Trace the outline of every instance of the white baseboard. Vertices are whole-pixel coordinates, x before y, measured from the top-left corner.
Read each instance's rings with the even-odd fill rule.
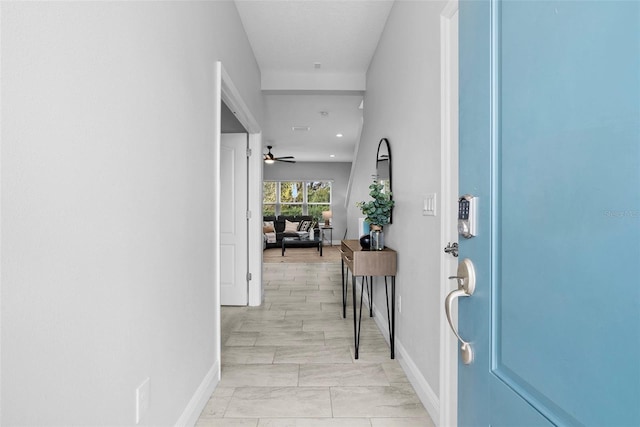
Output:
[[[410,357],[400,341],[395,339],[396,352],[399,356],[399,362],[425,408],[436,426],[438,426],[440,418],[440,401],[436,394],[422,375],[413,361]]]
[[[207,373],[175,425],[177,427],[186,427],[195,426],[196,423],[202,411],[206,405],[218,384],[220,376],[219,373],[219,362],[216,361]]]
[[[422,403],[437,427],[440,419],[440,403],[437,395],[430,386],[396,335],[395,342],[395,355]],[[373,309],[375,322],[388,344],[390,343],[387,319],[378,309],[374,303]],[[367,303],[367,308],[369,303],[366,292],[364,298]]]

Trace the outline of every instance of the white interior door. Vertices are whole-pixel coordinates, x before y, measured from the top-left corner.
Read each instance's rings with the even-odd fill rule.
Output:
[[[221,138],[220,159],[220,183],[221,207],[220,211],[221,267],[221,305],[247,305],[248,299],[248,281],[247,277],[248,259],[247,226],[247,134],[222,134]]]

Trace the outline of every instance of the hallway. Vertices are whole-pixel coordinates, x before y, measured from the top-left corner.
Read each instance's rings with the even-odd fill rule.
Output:
[[[372,319],[363,315],[359,361],[353,360],[353,334],[352,311],[348,310],[346,319],[341,318],[340,263],[296,264],[268,264],[264,265],[265,303],[260,307],[222,307],[222,380],[198,420],[198,427],[238,426],[257,427],[340,427],[427,427],[433,424],[397,361],[389,359],[389,347]]]

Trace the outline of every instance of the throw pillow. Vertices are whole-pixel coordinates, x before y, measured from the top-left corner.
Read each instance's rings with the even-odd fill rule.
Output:
[[[298,227],[298,231],[308,232],[306,231],[308,231],[311,224],[311,221],[307,220],[302,220],[304,221],[301,221]]]
[[[263,221],[263,233],[267,233],[274,232],[275,230],[273,221]]]
[[[289,232],[294,233],[297,231],[298,231],[299,222],[291,222],[287,220],[285,220],[285,227],[284,231],[285,233]]]
[[[317,227],[318,223],[319,222],[315,219],[313,219],[310,224],[309,227],[309,229],[315,229]]]

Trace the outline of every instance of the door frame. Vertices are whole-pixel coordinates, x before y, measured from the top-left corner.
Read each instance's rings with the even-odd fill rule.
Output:
[[[216,299],[214,304],[216,328],[215,346],[218,363],[218,381],[220,380],[222,353],[222,347],[221,343],[222,331],[220,313],[220,283],[221,277],[220,258],[220,137],[222,128],[221,121],[221,105],[223,101],[233,112],[249,134],[248,140],[249,148],[256,154],[249,157],[249,173],[247,194],[249,201],[248,209],[257,213],[262,211],[260,203],[262,199],[262,166],[255,167],[255,160],[262,151],[262,138],[260,126],[225,69],[220,61],[215,61],[213,69],[213,150],[213,219],[213,291]],[[252,279],[249,283],[249,305],[260,305],[262,301],[262,247],[256,239],[251,239],[252,232],[262,226],[262,221],[258,222],[259,215],[253,215],[248,221],[248,228],[249,244],[247,248],[250,268],[253,275]],[[259,187],[258,195],[252,190]]]
[[[262,223],[261,218],[262,204],[262,159],[260,154],[262,150],[262,138],[260,126],[249,108],[244,101],[229,75],[219,61],[221,76],[221,98],[248,132],[247,146],[252,155],[248,156],[248,186],[247,191],[248,209],[251,214],[248,220],[248,271],[252,277],[249,281],[248,292],[248,305],[253,306],[259,306],[262,302],[262,243],[258,237],[262,234]],[[216,132],[220,135],[220,127]],[[219,151],[219,139],[217,139],[218,147]]]
[[[458,0],[450,0],[443,9],[440,15],[440,56],[441,78],[441,197],[441,232],[440,247],[444,248],[452,239],[450,233],[457,214],[453,206],[448,201],[457,199],[456,189],[452,188],[453,173],[457,173],[457,168],[452,167],[452,162],[459,162],[452,155],[451,144],[459,144],[451,131],[453,110],[452,105],[459,100],[453,98],[451,87],[454,80],[452,74],[452,62],[454,55],[457,59],[458,51],[453,52],[453,38],[459,35],[453,33],[452,24],[452,19],[457,15],[459,6]],[[441,426],[457,426],[457,372],[458,366],[457,341],[451,331],[446,318],[444,307],[444,300],[452,288],[452,282],[446,278],[454,272],[449,271],[451,262],[450,255],[440,250],[440,351],[439,394],[439,419],[437,424]]]
[[[215,298],[214,305],[214,317],[216,324],[216,335],[214,339],[215,353],[217,364],[217,380],[220,381],[221,369],[221,312],[220,308],[221,294],[221,265],[220,214],[221,210],[220,191],[221,110],[221,105],[223,101],[236,115],[239,121],[249,133],[248,143],[256,154],[250,158],[262,157],[257,155],[261,150],[261,130],[256,120],[220,61],[216,61],[213,65],[213,124],[213,145],[212,149],[213,163],[212,171],[213,189],[213,222],[212,226],[213,234],[213,290]],[[262,267],[261,246],[249,238],[248,255],[253,274],[249,287],[249,305],[260,305],[262,298]],[[254,163],[250,162],[250,169],[248,184],[248,196],[250,200],[249,209],[255,210],[256,203],[260,208],[255,212],[261,212],[261,196],[256,197],[255,191],[249,189],[257,187],[261,193],[262,167],[251,168]],[[257,215],[249,219],[249,237],[253,229],[258,230]]]

